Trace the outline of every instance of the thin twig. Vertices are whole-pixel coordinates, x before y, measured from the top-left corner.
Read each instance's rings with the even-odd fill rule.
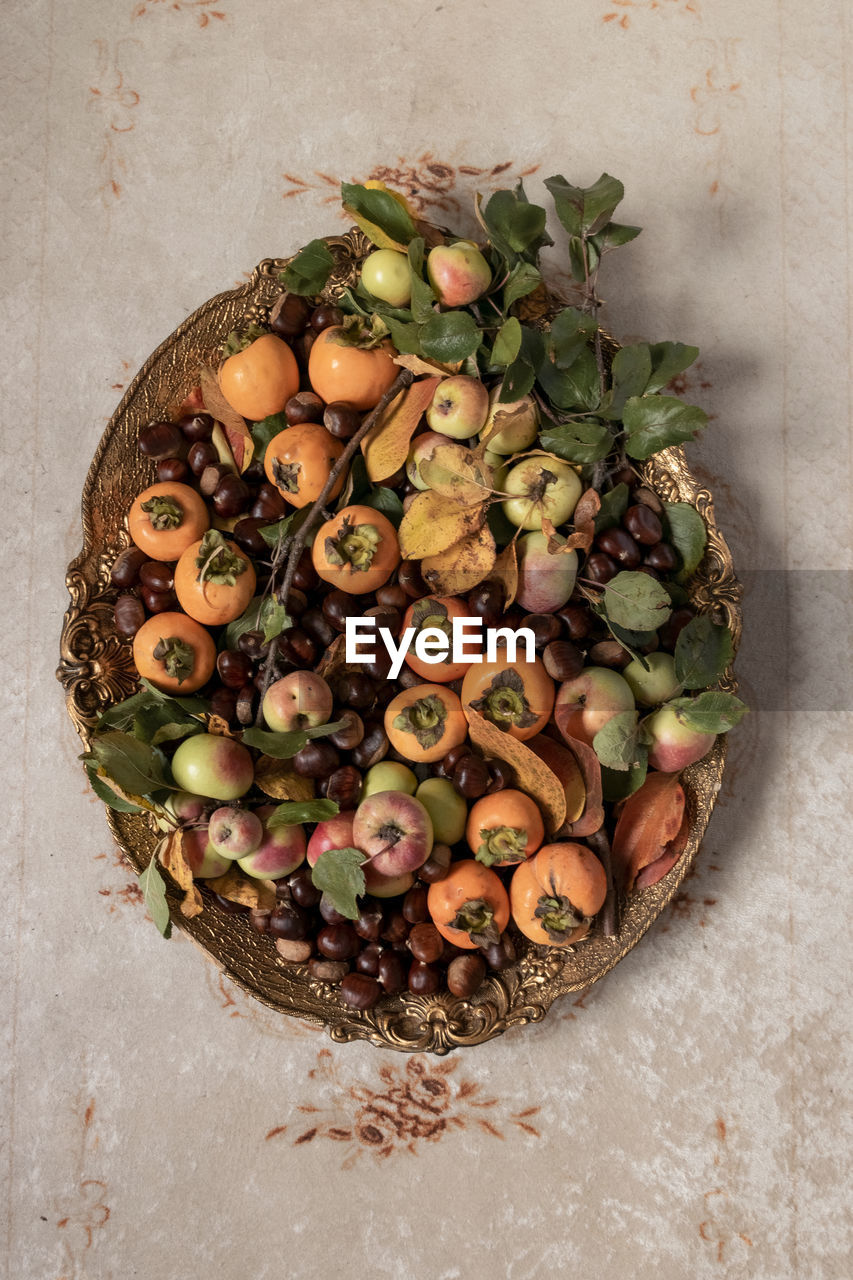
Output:
[[[613,873],[610,843],[603,827],[596,832],[589,834],[586,838],[589,845],[600,861],[605,872],[607,881],[607,892],[601,915],[602,933],[607,937],[616,937],[618,933],[617,904]]]
[[[394,381],[375,407],[364,419],[356,433],[352,436],[342,454],[333,467],[324,486],[299,529],[291,539],[283,540],[276,549],[270,583],[270,591],[276,592],[275,575],[279,559],[283,559],[283,543],[287,543],[286,567],[278,596],[285,609],[294,574],[309,533],[319,517],[325,516],[324,508],[337,481],[349,465],[363,439],[389,404],[414,381],[414,375],[409,369],[401,368]],[[262,679],[259,689],[259,698],[256,725],[261,725],[263,698],[271,682],[274,670],[277,647],[273,639],[261,670]]]

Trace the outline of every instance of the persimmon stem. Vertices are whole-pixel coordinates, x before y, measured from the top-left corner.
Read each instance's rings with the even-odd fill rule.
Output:
[[[414,381],[414,374],[406,368],[401,368],[394,381],[370,413],[366,415],[357,432],[352,436],[342,454],[333,467],[325,484],[299,529],[287,543],[287,555],[279,557],[278,547],[273,559],[273,566],[269,589],[272,594],[277,594],[285,608],[298,562],[307,540],[308,535],[319,517],[323,517],[325,507],[338,479],[346,470],[363,440],[387,406]],[[273,639],[261,670],[262,679],[259,689],[259,702],[255,722],[257,727],[262,723],[262,706],[264,696],[271,682],[275,666],[277,646]],[[285,568],[281,586],[277,589],[275,580],[279,559],[284,559]]]

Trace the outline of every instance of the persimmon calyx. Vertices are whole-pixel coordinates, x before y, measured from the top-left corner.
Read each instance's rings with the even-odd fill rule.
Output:
[[[511,727],[526,728],[536,723],[537,718],[532,712],[524,691],[523,681],[516,671],[509,669],[495,675],[483,697],[469,704],[487,719],[505,731]]]
[[[550,940],[556,943],[565,942],[571,933],[582,925],[591,923],[591,918],[585,916],[573,905],[568,897],[564,895],[553,896],[543,895],[539,900],[534,915],[548,935]]]
[[[255,340],[266,335],[269,331],[252,322],[246,329],[240,331],[234,330],[230,332],[222,346],[222,352],[224,359],[248,348]]]
[[[393,723],[394,727],[402,732],[412,733],[421,748],[426,749],[438,744],[444,732],[444,723],[447,718],[447,709],[441,698],[435,695],[427,695],[408,706],[395,717]]]
[[[477,860],[489,867],[507,862],[514,862],[524,858],[528,839],[527,830],[504,826],[480,831],[481,843],[475,856]]]
[[[500,942],[500,932],[495,924],[493,907],[484,898],[468,900],[460,907],[451,923],[451,927],[466,933],[477,946],[485,947]]]
[[[180,527],[184,520],[184,510],[176,498],[168,496],[160,495],[151,498],[141,504],[141,509],[149,515],[151,526],[158,531],[168,530]]]
[[[172,678],[177,680],[179,684],[191,676],[195,667],[195,652],[191,645],[177,637],[160,638],[152,653],[154,659],[163,663],[166,673]]]
[[[388,336],[389,330],[378,315],[372,316],[372,322],[368,323],[365,318],[357,315],[344,316],[343,324],[335,327],[335,332],[331,334],[327,340],[339,346],[368,350],[378,347]]]
[[[272,462],[273,479],[281,492],[294,493],[298,491],[301,466],[298,462],[284,462],[277,458]]]
[[[368,524],[352,525],[347,517],[337,531],[337,536],[326,538],[325,549],[327,558],[331,564],[340,567],[351,566],[354,571],[365,572],[370,569],[381,540],[380,532],[374,525]]]
[[[197,579],[200,585],[207,583],[219,585],[234,586],[238,577],[248,569],[247,561],[235,551],[219,530],[212,529],[207,531],[202,539],[195,562],[199,571]]]
[[[412,612],[411,624],[418,633],[423,630],[430,629],[439,630],[452,640],[452,625],[444,606],[433,600],[418,601],[414,606]],[[414,640],[409,650],[414,652]]]

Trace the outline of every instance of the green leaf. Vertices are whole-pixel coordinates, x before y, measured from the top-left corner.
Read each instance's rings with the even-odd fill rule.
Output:
[[[279,804],[266,821],[266,827],[271,828],[309,823],[319,823],[336,815],[340,811],[337,802],[326,799],[304,801],[287,801]]]
[[[567,369],[559,369],[547,358],[538,370],[538,380],[545,394],[556,407],[565,410],[596,410],[601,398],[599,373],[594,353],[587,347],[583,347],[573,364]]]
[[[522,398],[530,392],[536,380],[536,371],[525,358],[518,358],[509,365],[505,372],[498,402],[505,403],[511,403]]]
[[[443,364],[448,364],[463,360],[477,351],[481,340],[480,330],[472,316],[464,311],[448,311],[440,314],[434,313],[420,328],[420,346],[423,354]]]
[[[593,748],[601,764],[610,769],[618,771],[624,771],[645,763],[647,759],[647,749],[640,743],[638,729],[639,712],[634,709],[614,715],[595,735],[593,741]]]
[[[664,705],[676,709],[679,719],[684,725],[703,733],[724,733],[739,723],[748,710],[745,704],[733,694],[715,691],[709,691],[692,698],[686,697],[675,699]]]
[[[334,908],[348,919],[357,919],[359,914],[358,897],[365,893],[365,877],[361,866],[367,858],[362,851],[351,847],[323,851],[312,870],[312,880],[316,888],[326,895]]]
[[[263,464],[267,447],[273,438],[289,427],[289,425],[283,412],[271,415],[251,425],[251,435],[254,445],[253,461]]]
[[[259,531],[263,539],[273,550],[282,539],[286,537],[292,531],[294,523],[302,511],[296,511],[273,523],[261,527]]]
[[[399,354],[421,354],[420,332],[421,328],[419,324],[401,322],[387,315],[385,319],[394,346]]]
[[[542,448],[569,462],[590,463],[601,460],[609,454],[613,446],[613,436],[606,425],[595,420],[589,420],[554,426],[540,431],[540,443]]]
[[[515,264],[510,272],[503,289],[503,304],[504,312],[508,312],[514,303],[533,292],[542,282],[541,272],[531,263],[522,261]]]
[[[610,490],[600,495],[600,508],[595,518],[595,533],[597,534],[609,528],[619,525],[628,507],[629,491],[627,484],[621,482]]]
[[[652,359],[653,371],[646,388],[648,393],[662,390],[672,379],[692,365],[699,355],[699,348],[676,342],[663,342],[651,345],[650,350]]]
[[[675,665],[676,677],[686,689],[701,689],[718,682],[733,659],[733,643],[731,633],[727,626],[713,622],[707,615],[698,615],[690,620],[678,635],[675,648]]]
[[[335,265],[334,258],[323,240],[315,239],[307,244],[281,274],[281,280],[286,290],[301,296],[315,296],[321,293],[327,282]]]
[[[165,881],[158,867],[155,850],[146,868],[139,876],[139,886],[142,892],[145,905],[156,927],[163,937],[168,938],[171,933],[171,922],[166,893]]]
[[[511,316],[501,327],[497,333],[490,357],[491,364],[500,367],[510,366],[517,358],[521,349],[522,333],[522,327],[517,318]]]
[[[562,370],[570,368],[595,335],[598,326],[595,318],[573,307],[566,307],[552,321],[549,332],[549,351],[557,368]]]
[[[94,735],[91,744],[91,752],[82,758],[86,760],[96,759],[100,773],[106,775],[107,782],[112,781],[125,793],[145,797],[165,788],[173,789],[166,772],[165,759],[161,752],[128,733],[116,729]]]
[[[643,460],[670,446],[683,443],[694,438],[697,431],[707,424],[707,414],[700,408],[688,405],[677,398],[653,394],[630,397],[624,406],[623,423],[628,436],[625,447],[627,454],[632,458]]]
[[[162,722],[151,732],[145,729],[146,720],[144,716],[140,716],[137,721],[135,735],[143,741],[149,742],[151,746],[157,747],[165,743],[176,742],[204,731],[204,726],[198,721],[190,723],[182,722],[166,719]]]
[[[133,813],[142,813],[146,810],[138,805],[131,803],[118,795],[100,778],[92,765],[87,764],[86,769],[91,787],[95,795],[109,807],[118,812]]]
[[[240,637],[250,631],[265,631],[268,624],[272,623],[280,606],[277,601],[268,596],[255,596],[247,607],[246,611],[237,619],[228,624],[225,631],[225,647],[229,649],[236,649]]]
[[[370,189],[361,185],[341,183],[342,202],[349,210],[370,222],[380,229],[393,241],[400,245],[408,245],[416,236],[416,228],[409,214],[397,200],[387,192],[379,189]]]
[[[641,396],[651,375],[652,361],[649,345],[642,343],[621,347],[613,358],[612,367],[612,390],[605,416],[613,420],[621,419],[626,402],[631,397]]]
[[[191,718],[209,711],[209,703],[202,698],[190,696],[172,696],[157,689],[146,678],[140,678],[141,687],[139,691],[111,707],[100,716],[96,726],[96,733],[109,728],[132,732],[139,714],[153,707],[171,708],[169,715],[174,719],[191,722]]]
[[[583,232],[594,232],[602,229],[610,219],[614,211],[624,196],[623,184],[604,172],[590,188],[581,188],[568,183],[561,174],[545,180],[544,184],[554,198],[557,215],[570,237],[580,237]]]
[[[309,728],[284,732],[270,732],[251,727],[244,730],[242,737],[244,745],[255,748],[274,759],[291,759],[308,741],[327,736],[345,727],[346,722],[340,721]]]
[[[494,193],[481,212],[494,246],[507,261],[510,266],[514,265],[520,256],[528,257],[532,262],[542,245],[551,242],[545,231],[546,217],[545,209],[529,202],[523,192],[523,188],[520,182],[515,191],[501,190]]]
[[[399,528],[404,512],[402,502],[397,493],[392,489],[385,486],[376,486],[361,500],[363,505],[378,510],[388,518],[395,528]]]
[[[612,770],[605,767],[601,767],[602,796],[605,802],[614,803],[626,798],[639,789],[647,776],[647,763],[644,758],[640,763],[624,771]]]
[[[270,597],[263,611],[262,626],[264,643],[268,643],[279,636],[283,631],[291,625],[291,620],[284,606],[276,599]]]
[[[684,563],[678,577],[685,580],[695,571],[703,557],[707,540],[707,531],[702,517],[694,507],[687,503],[675,503],[663,502],[671,542],[679,553]]]
[[[670,598],[661,583],[642,573],[630,571],[622,571],[604,585],[603,605],[608,619],[617,625],[635,631],[655,630],[667,620],[671,613]]]
[[[634,226],[608,222],[594,237],[594,241],[598,250],[602,254],[609,249],[620,247],[636,238],[641,232],[642,228]]]
[[[592,608],[602,618],[612,637],[616,640],[636,659],[643,665],[644,669],[649,670],[645,651],[655,638],[656,630],[645,630],[631,629],[621,626],[608,617],[605,609],[598,605],[593,604]]]
[[[437,298],[430,284],[423,279],[424,241],[422,237],[417,237],[408,245],[408,257],[410,269],[411,289],[411,312],[413,320],[419,324],[425,322],[433,315]]]

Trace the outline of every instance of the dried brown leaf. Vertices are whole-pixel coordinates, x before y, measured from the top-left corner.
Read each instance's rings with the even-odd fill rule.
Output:
[[[673,851],[669,847],[681,837],[685,813],[685,795],[677,774],[650,772],[640,788],[618,806],[618,817],[612,843],[614,873],[618,882],[629,892],[634,889],[641,872]]]
[[[276,902],[276,887],[274,881],[247,877],[238,867],[232,867],[221,876],[206,881],[209,888],[215,893],[231,901],[253,908],[268,910],[274,909]]]
[[[496,558],[496,545],[488,526],[484,525],[480,529],[434,556],[424,557],[419,564],[422,576],[433,595],[454,596],[463,595],[488,577],[494,566]]]
[[[296,800],[301,801],[313,799],[315,795],[313,780],[302,777],[293,770],[292,761],[277,759],[262,754],[255,763],[255,782],[266,795],[278,800]]]
[[[420,560],[425,557],[434,556],[475,533],[482,527],[485,519],[485,505],[479,502],[465,507],[451,498],[429,492],[418,493],[403,519],[398,532],[401,553],[404,559]]]
[[[666,875],[679,860],[686,848],[690,827],[688,814],[685,812],[678,835],[668,844],[664,853],[655,861],[647,865],[638,875],[634,884],[635,891],[648,887],[657,883]]]
[[[405,463],[412,437],[426,409],[429,405],[440,380],[438,377],[430,377],[413,383],[400,395],[393,400],[364,438],[361,445],[369,478],[375,482],[388,478]]]
[[[547,765],[558,778],[563,786],[566,799],[566,823],[570,826],[579,820],[586,806],[586,787],[580,767],[574,755],[569,748],[541,734],[528,740],[526,745]]]
[[[202,896],[193,878],[193,874],[183,852],[184,834],[182,830],[176,828],[161,843],[158,850],[160,864],[183,891],[184,896],[180,905],[181,914],[190,919],[201,913],[203,906]]]
[[[487,756],[499,758],[509,764],[515,771],[518,787],[531,797],[541,809],[547,830],[553,834],[563,826],[566,816],[566,794],[562,783],[550,767],[525,743],[504,732],[471,708],[464,707],[469,726],[470,741]]]
[[[215,372],[208,367],[203,367],[200,372],[201,393],[206,410],[222,426],[228,446],[238,472],[244,472],[251,462],[254,452],[254,443],[246,420],[233,409],[222,394]]]
[[[393,362],[398,365],[409,370],[417,377],[422,375],[433,376],[437,374],[444,377],[457,372],[461,366],[461,362],[453,362],[449,364],[443,364],[436,361],[426,360],[414,354],[405,353],[393,356]]]
[[[483,460],[465,446],[450,442],[435,446],[429,457],[419,464],[420,475],[429,490],[440,495],[453,498],[460,503],[468,505],[487,500],[493,491],[493,470]]]
[[[602,792],[601,765],[592,747],[568,734],[565,728],[565,716],[559,703],[555,707],[554,720],[565,744],[574,756],[582,775],[586,791],[586,804],[580,817],[570,823],[562,834],[577,836],[583,836],[599,830],[604,822],[604,812]]]
[[[519,579],[517,544],[513,539],[498,555],[492,570],[488,575],[489,579],[500,583],[504,593],[504,610],[509,609],[514,602],[518,591]]]

